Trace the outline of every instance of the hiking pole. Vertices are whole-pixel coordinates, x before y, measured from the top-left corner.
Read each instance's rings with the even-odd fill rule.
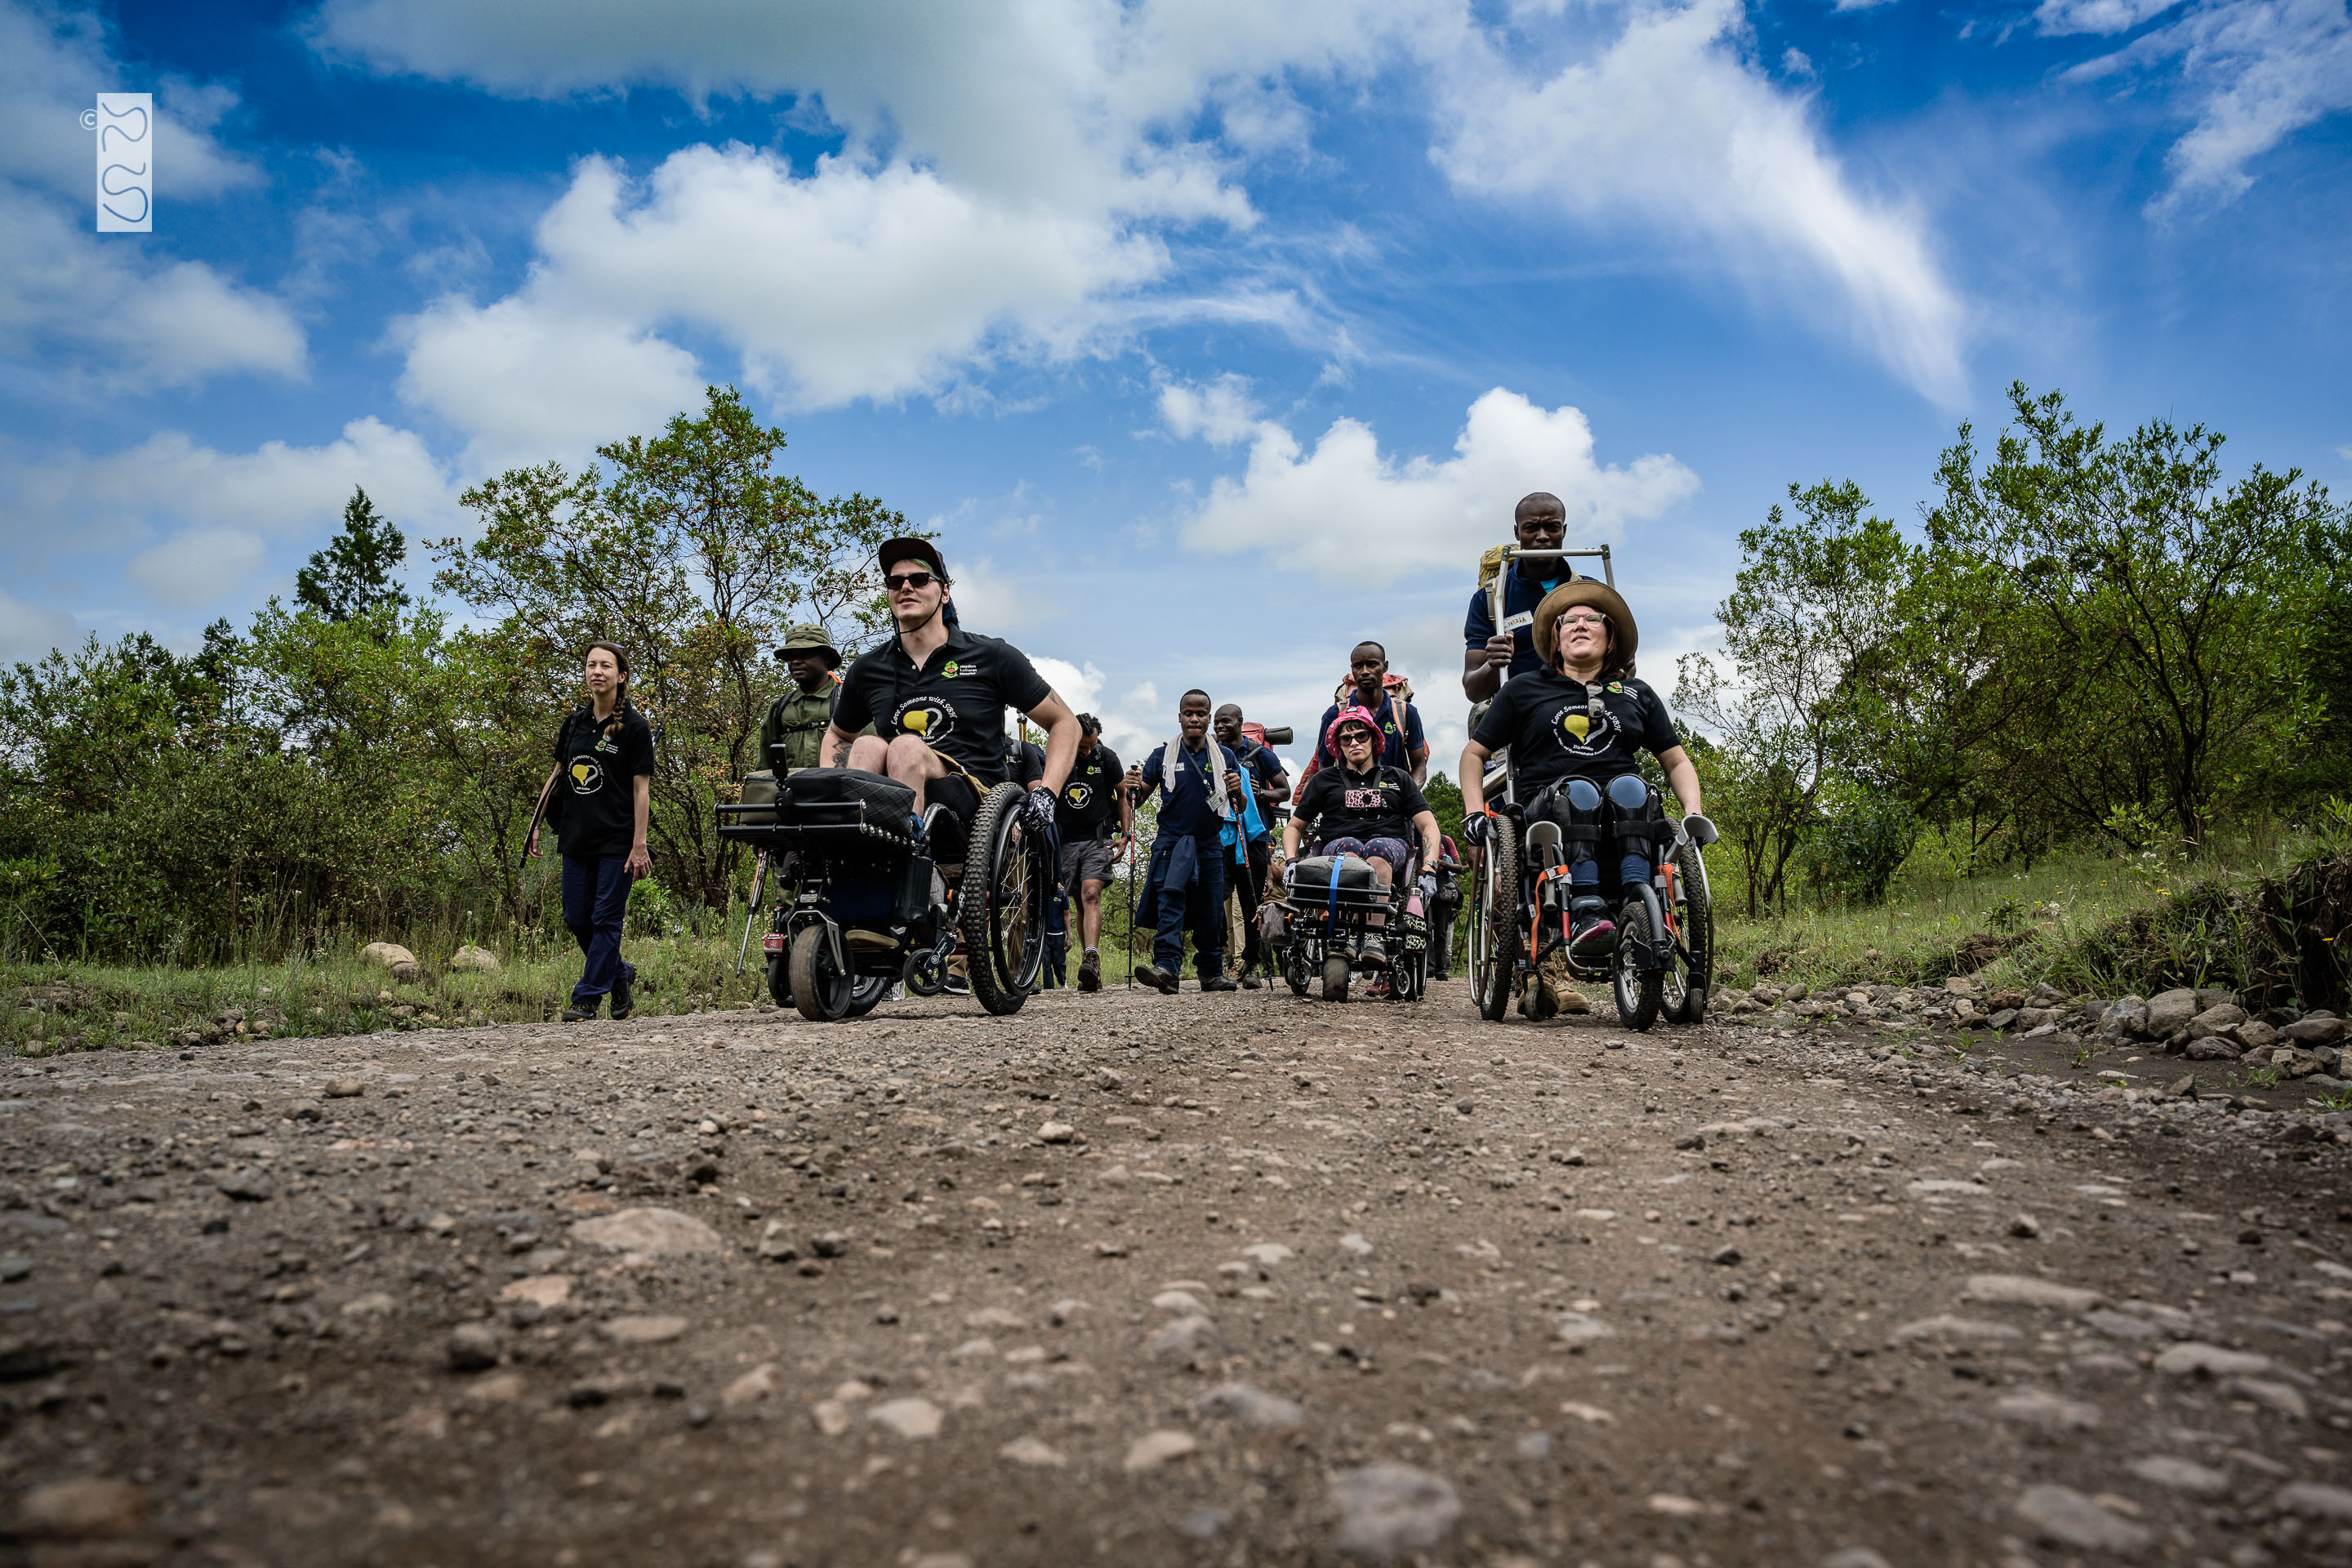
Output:
[[[740,978],[748,952],[748,945],[761,903],[764,877],[767,867],[767,854],[764,849],[756,853],[755,868],[745,930],[734,974]]]

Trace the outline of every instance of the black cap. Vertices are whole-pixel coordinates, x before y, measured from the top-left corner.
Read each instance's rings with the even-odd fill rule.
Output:
[[[928,539],[914,537],[898,537],[885,542],[878,547],[877,555],[880,568],[887,574],[894,565],[906,561],[916,561],[926,566],[943,581],[950,580],[940,553],[935,542]]]

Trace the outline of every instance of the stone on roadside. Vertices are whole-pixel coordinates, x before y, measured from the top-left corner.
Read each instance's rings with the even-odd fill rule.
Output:
[[[1171,1460],[1190,1455],[1197,1450],[1198,1443],[1190,1434],[1162,1428],[1147,1434],[1131,1444],[1122,1462],[1122,1469],[1131,1474],[1155,1469]]]
[[[2249,1402],[2296,1421],[2308,1418],[2308,1405],[2303,1394],[2291,1384],[2276,1381],[2232,1376],[2222,1380],[2221,1392],[2226,1397]]]
[[[1892,1568],[1885,1558],[1872,1549],[1858,1546],[1842,1549],[1822,1559],[1818,1568]]]
[[[2137,1553],[2154,1539],[2151,1531],[2106,1510],[2085,1495],[2063,1486],[2046,1484],[2031,1488],[2016,1500],[2015,1512],[2046,1540],[2084,1550],[2103,1551],[2126,1556]]]
[[[1346,1251],[1356,1257],[1370,1257],[1375,1250],[1374,1246],[1360,1233],[1349,1233],[1340,1238],[1339,1246]]]
[[[2158,1353],[2152,1364],[2157,1372],[2181,1377],[2210,1376],[2215,1378],[2255,1375],[2272,1369],[2272,1359],[2260,1353],[2232,1350],[2203,1342],[2191,1341],[2174,1344]]]
[[[1226,1414],[1250,1426],[1269,1430],[1297,1428],[1304,1424],[1305,1411],[1297,1403],[1265,1392],[1246,1383],[1231,1383],[1214,1388],[1193,1402],[1196,1412]]]
[[[499,1291],[498,1300],[501,1301],[528,1303],[544,1309],[551,1309],[562,1305],[569,1300],[572,1289],[572,1279],[563,1275],[541,1275],[513,1280]]]
[[[1076,1129],[1069,1123],[1049,1121],[1042,1124],[1036,1134],[1037,1142],[1046,1144],[1064,1145],[1075,1142],[1077,1138]]]
[[[255,1203],[268,1201],[274,1194],[274,1187],[261,1173],[248,1169],[239,1169],[217,1180],[215,1184],[219,1192],[235,1201]]]
[[[1995,1404],[1995,1414],[2003,1419],[2042,1431],[2056,1433],[2095,1430],[2103,1424],[2103,1414],[2096,1406],[2065,1398],[2041,1389],[2026,1389],[2000,1397]]]
[[[2159,993],[2148,999],[2138,1031],[2144,1037],[2160,1039],[2179,1029],[2185,1028],[2200,1010],[2195,990],[2184,988],[2175,988]]]
[[[358,954],[362,961],[378,966],[395,971],[402,965],[415,967],[417,962],[413,952],[403,945],[384,942],[374,942],[364,945]]]
[[[1155,1310],[1207,1317],[1212,1316],[1206,1305],[1189,1290],[1178,1289],[1164,1289],[1152,1298],[1150,1304]]]
[[[2233,1005],[2223,1005],[2207,1008],[2193,1016],[2188,1026],[2192,1038],[2221,1035],[2247,1022],[2247,1016],[2242,1009]]]
[[[2352,1491],[2341,1487],[2321,1483],[2299,1482],[2284,1487],[2274,1501],[2280,1511],[2308,1518],[2340,1522],[2352,1522]]]
[[[457,950],[449,961],[450,968],[484,973],[496,973],[500,967],[500,962],[496,955],[488,950],[469,942]]]
[[[1965,1319],[1948,1314],[1938,1315],[1898,1326],[1890,1336],[1890,1342],[1900,1343],[1924,1340],[1936,1342],[1988,1341],[2017,1340],[2022,1338],[2021,1331],[2011,1325],[1979,1320]]]
[[[469,1373],[496,1366],[503,1351],[503,1338],[495,1325],[481,1321],[459,1324],[450,1331],[445,1344],[446,1365],[454,1372]]]
[[[679,1256],[722,1252],[725,1247],[716,1231],[698,1219],[673,1210],[653,1207],[628,1209],[572,1224],[571,1233],[575,1240],[612,1251],[653,1256]]]
[[[142,1489],[124,1480],[109,1478],[84,1478],[47,1483],[26,1492],[18,1508],[19,1530],[26,1535],[80,1540],[101,1540],[131,1535],[143,1527],[152,1508],[152,1500]]]
[[[2159,1455],[2145,1457],[2133,1462],[2128,1468],[2134,1477],[2165,1489],[2195,1497],[2218,1497],[2229,1491],[2231,1484],[2228,1474],[2183,1458]]]
[[[2026,1305],[2078,1313],[2103,1304],[2104,1299],[2097,1291],[2065,1286],[2035,1277],[2005,1275],[1978,1275],[1968,1278],[1961,1293],[1968,1299],[1995,1304]]]
[[[1281,1243],[1263,1242],[1242,1248],[1242,1256],[1263,1268],[1269,1268],[1286,1261],[1295,1256],[1292,1249]]]
[[[1190,1314],[1170,1321],[1153,1334],[1149,1342],[1149,1352],[1154,1358],[1188,1360],[1217,1343],[1217,1331],[1212,1320],[1203,1315]]]
[[[721,1404],[728,1408],[736,1408],[765,1399],[775,1392],[779,1385],[779,1370],[773,1363],[762,1363],[733,1380],[721,1394]]]
[[[1023,1436],[1003,1446],[998,1450],[999,1457],[1017,1465],[1032,1468],[1065,1468],[1067,1463],[1066,1458],[1057,1450],[1034,1436]]]
[[[647,1345],[669,1342],[684,1336],[688,1327],[688,1321],[681,1316],[666,1315],[623,1315],[607,1320],[599,1326],[599,1331],[613,1343],[623,1345]]]
[[[867,1412],[867,1419],[910,1440],[928,1439],[936,1436],[941,1426],[942,1414],[940,1407],[924,1398],[915,1396],[892,1400],[877,1405]]]
[[[776,1219],[768,1222],[757,1245],[757,1256],[771,1262],[788,1263],[799,1261],[800,1253],[784,1223]]]
[[[2305,1047],[2336,1044],[2341,1041],[2347,1032],[2344,1019],[2333,1016],[2311,1016],[2284,1026],[2280,1031],[2283,1037]]]
[[[356,1076],[344,1075],[329,1079],[321,1088],[322,1098],[332,1099],[361,1098],[365,1092],[365,1080]]]
[[[1453,1487],[1444,1479],[1412,1466],[1378,1462],[1342,1472],[1330,1479],[1331,1496],[1341,1516],[1336,1544],[1340,1552],[1384,1562],[1437,1546],[1460,1517],[1464,1509]]]

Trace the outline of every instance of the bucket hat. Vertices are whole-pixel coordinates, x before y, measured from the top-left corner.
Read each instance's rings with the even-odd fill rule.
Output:
[[[836,668],[842,663],[842,654],[834,647],[823,626],[812,623],[802,623],[789,626],[782,643],[776,650],[775,656],[780,663],[789,655],[798,652],[821,652],[826,656],[827,669]]]
[[[1638,626],[1622,596],[1602,581],[1580,577],[1562,584],[1547,595],[1535,612],[1532,635],[1536,651],[1548,668],[1555,663],[1557,624],[1560,616],[1574,606],[1594,607],[1609,617],[1614,635],[1613,659],[1631,667],[1638,647]]]

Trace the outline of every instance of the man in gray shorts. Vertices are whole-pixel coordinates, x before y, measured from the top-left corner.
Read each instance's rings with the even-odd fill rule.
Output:
[[[1118,786],[1123,772],[1119,760],[1101,740],[1099,718],[1088,712],[1078,716],[1080,738],[1076,757],[1057,801],[1057,825],[1063,846],[1062,881],[1066,893],[1077,904],[1082,951],[1077,984],[1079,990],[1091,993],[1100,988],[1101,897],[1131,830],[1131,803]]]

